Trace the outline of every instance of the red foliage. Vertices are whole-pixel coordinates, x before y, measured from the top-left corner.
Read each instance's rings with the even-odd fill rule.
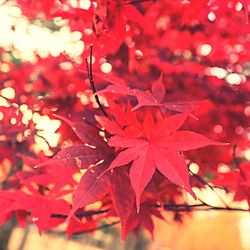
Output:
[[[79,0],[76,6],[65,0],[56,1],[52,0],[26,1],[18,0],[17,4],[25,16],[31,20],[43,18],[45,23],[59,18],[66,20],[70,30],[80,32],[85,47],[79,59],[74,59],[62,52],[59,56],[42,58],[36,54],[36,62],[31,63],[6,59],[12,53],[1,48],[1,64],[8,64],[9,70],[0,76],[0,88],[13,88],[16,96],[8,99],[1,90],[0,103],[0,186],[0,225],[15,215],[21,226],[34,222],[40,232],[53,228],[67,221],[67,235],[95,230],[100,220],[118,217],[122,227],[122,240],[131,231],[137,232],[142,226],[153,234],[153,217],[163,218],[159,207],[175,212],[192,210],[192,206],[179,204],[186,190],[196,199],[194,188],[202,188],[208,184],[202,178],[213,178],[212,183],[235,193],[234,200],[250,200],[250,166],[244,154],[249,146],[249,64],[250,55],[248,13],[250,6],[249,1],[222,1],[212,0],[179,1],[161,0],[157,1],[123,0],[90,1],[88,7],[82,7]],[[57,131],[62,135],[56,148],[48,145],[52,157],[33,149],[40,131],[34,119],[25,120],[24,110],[28,110],[33,114],[46,115],[51,119],[61,120],[62,125]],[[108,61],[112,67],[111,73],[103,73],[101,65]],[[189,165],[192,161],[200,166],[197,175],[190,171]],[[228,165],[228,173],[222,173],[218,171],[222,163]],[[3,169],[6,158],[11,166],[9,170]],[[81,180],[77,181],[75,177],[81,175]],[[89,207],[94,202],[96,207]]]

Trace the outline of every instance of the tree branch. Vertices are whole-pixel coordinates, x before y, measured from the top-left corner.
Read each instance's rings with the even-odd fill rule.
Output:
[[[129,2],[129,0],[125,2],[125,4],[129,4],[134,5],[132,4],[137,4],[145,2],[155,2],[155,0],[130,0]]]
[[[194,173],[189,169],[189,172],[199,181],[203,184],[210,188],[210,190],[212,190],[217,197],[222,203],[225,207],[228,207],[227,203],[223,200],[223,199],[216,191],[214,187],[214,186],[211,185],[207,182],[200,176]]]
[[[200,204],[166,204],[168,203],[161,205],[154,205],[158,208],[163,207],[164,211],[183,212],[187,212],[206,211],[218,210],[229,211],[233,211],[250,212],[248,209],[239,208],[235,207],[228,207],[230,206],[225,207],[215,206],[203,202]],[[109,211],[109,209],[105,209],[105,210],[92,211],[88,211],[81,213],[76,214],[75,216],[79,218],[91,217],[91,216],[105,213]],[[51,218],[60,218],[65,219],[69,216],[65,214],[51,214]]]
[[[75,216],[79,218],[90,217],[94,215],[102,214],[108,212],[109,210],[110,209],[106,209],[104,210],[92,211],[88,211],[80,213],[75,214]],[[51,218],[60,218],[65,219],[69,216],[65,214],[51,214]]]
[[[182,212],[188,212],[207,211],[219,211],[217,210],[226,211],[233,211],[246,212],[250,212],[249,210],[241,208],[226,206],[228,207],[222,207],[210,205],[206,203],[207,204],[192,204],[194,205],[186,204],[165,204],[164,203],[163,208],[165,211]]]
[[[228,207],[224,207],[214,206],[203,202],[200,204],[167,204],[167,203],[162,206],[160,205],[154,205],[158,208],[163,207],[164,211],[175,212],[183,212],[187,213],[194,212],[201,212],[216,211],[220,211],[241,212],[249,212],[249,210],[241,208],[226,206]],[[120,221],[115,221],[115,222],[108,224],[103,225],[89,230],[73,233],[73,236],[93,232],[98,230],[102,230],[107,228],[112,227],[120,223]],[[109,209],[104,209],[106,210],[92,211],[88,211],[81,213],[76,214],[75,216],[79,218],[89,217],[91,216],[105,213],[109,211]],[[59,218],[66,219],[68,215],[62,214],[51,214],[51,218]],[[64,233],[66,232],[61,232],[59,233],[55,233],[58,234]],[[56,232],[51,232],[54,233]]]
[[[88,74],[88,78],[94,95],[96,102],[98,105],[103,114],[107,117],[108,117],[108,115],[104,108],[103,107],[101,103],[97,94],[96,95],[96,90],[93,78],[92,61],[92,56],[93,52],[92,54],[93,47],[94,46],[90,45],[90,60],[89,64],[87,58],[86,61],[86,65]]]

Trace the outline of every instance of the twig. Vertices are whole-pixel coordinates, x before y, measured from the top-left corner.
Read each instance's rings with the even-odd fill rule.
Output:
[[[214,211],[218,210],[225,211],[229,211],[244,212],[249,212],[249,210],[241,208],[229,207],[224,207],[210,206],[212,207],[208,207],[199,209],[192,210],[195,211]]]
[[[167,211],[180,212],[186,212],[205,211],[218,210],[231,211],[235,211],[250,212],[248,209],[239,208],[235,207],[228,207],[230,206],[224,207],[214,206],[206,203],[202,201],[202,203],[200,204],[163,204],[163,210]],[[105,213],[109,211],[109,209],[105,210],[93,211],[89,211],[82,213],[74,215],[79,218],[89,217],[91,216]],[[66,219],[68,215],[64,214],[51,214],[51,218],[59,218]],[[155,205],[156,208],[162,207],[161,205]]]
[[[145,2],[151,2],[151,1],[155,2],[155,0],[133,0],[125,2],[125,4],[137,4]]]
[[[92,211],[88,211],[81,213],[77,213],[75,216],[79,218],[89,217],[94,215],[101,214],[105,213],[109,211],[109,209],[105,209],[105,210]],[[51,214],[51,218],[60,218],[64,219],[65,217],[65,220],[68,216],[69,215],[61,214]]]
[[[193,212],[224,211],[237,212],[246,212],[250,213],[248,209],[233,207],[224,207],[214,206],[203,202],[200,204],[164,204],[163,206],[164,212],[165,211],[178,212],[184,212],[188,213]],[[78,235],[93,232],[97,230],[103,230],[103,229],[111,227],[121,222],[119,221],[115,221],[115,222],[108,224],[103,225],[99,227],[84,231],[75,233],[72,235]],[[91,211],[85,212],[80,214],[76,214],[77,217],[80,218],[86,217],[98,214],[101,214],[109,211],[109,209],[105,209],[107,210]],[[67,218],[67,215],[61,214],[53,214],[52,213],[51,218],[63,218],[63,219]],[[155,205],[156,208],[162,207],[161,205]],[[57,234],[61,234],[66,232],[61,232]]]
[[[96,94],[96,90],[93,78],[92,63],[92,51],[93,47],[94,46],[90,45],[90,60],[89,64],[87,58],[86,61],[86,65],[88,74],[88,78],[90,82],[91,87],[95,98],[96,102],[98,105],[103,114],[107,117],[108,117],[107,113],[100,102],[98,95]]]
[[[203,207],[207,205],[203,204],[195,204],[191,205],[185,204],[164,204],[163,207],[165,211],[172,211],[177,212],[182,211],[191,212],[192,210],[193,209],[197,207]]]
[[[215,190],[214,187],[207,182],[201,177],[198,175],[194,173],[190,170],[188,171],[199,181],[203,184],[210,188],[214,193],[217,197],[222,203],[225,207],[228,207],[228,205],[222,198]]]
[[[214,206],[207,204],[195,204],[191,205],[187,204],[164,204],[163,207],[165,211],[182,212],[187,212],[206,211],[220,210],[225,211],[234,211],[249,212],[249,210],[241,208],[231,207],[222,207]]]
[[[46,144],[47,144],[50,149],[51,147],[47,139],[43,136],[36,133],[36,137],[37,136],[44,140]],[[35,131],[38,132],[39,132],[39,130]]]

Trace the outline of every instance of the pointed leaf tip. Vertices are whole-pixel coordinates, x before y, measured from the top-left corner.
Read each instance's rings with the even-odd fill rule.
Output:
[[[192,188],[190,188],[187,190],[192,197],[196,200],[197,200],[197,196],[196,195],[193,191]]]
[[[136,211],[138,215],[140,212],[140,197],[137,196],[136,199]]]

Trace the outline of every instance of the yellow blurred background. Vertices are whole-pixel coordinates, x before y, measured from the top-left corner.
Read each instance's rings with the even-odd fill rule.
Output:
[[[250,215],[247,213],[243,214],[238,212],[214,212],[197,212],[191,216],[186,217],[183,224],[167,221],[163,221],[155,220],[155,236],[153,242],[148,234],[144,234],[136,238],[130,235],[126,242],[120,242],[118,229],[107,232],[97,231],[92,235],[80,235],[73,240],[58,236],[54,234],[45,234],[40,236],[35,228],[29,226],[28,233],[26,229],[16,228],[12,234],[8,250],[43,250],[47,249],[60,250],[81,250],[85,249],[93,250],[97,249],[120,250],[138,250],[142,249],[155,250],[250,250],[250,242],[249,238],[250,232]],[[24,243],[21,242],[25,239]],[[19,248],[23,245],[23,248]]]

